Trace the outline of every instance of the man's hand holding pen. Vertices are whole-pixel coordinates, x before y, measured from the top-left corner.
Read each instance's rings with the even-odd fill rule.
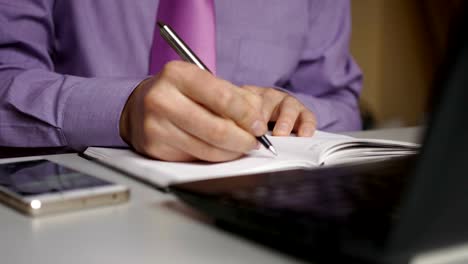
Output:
[[[264,111],[271,111],[271,117],[293,124],[289,131],[281,135],[289,135],[293,128],[300,129],[304,127],[311,128],[315,123],[312,113],[308,112],[304,114],[305,108],[299,101],[287,99],[288,103],[284,103],[285,97],[278,94],[275,98],[263,95],[253,87],[241,89],[227,81],[220,79],[190,63],[175,61],[167,64],[165,68],[157,75],[143,81],[134,91],[129,98],[122,113],[120,123],[120,132],[123,139],[137,151],[145,155],[162,160],[175,161],[183,161],[202,160],[216,162],[236,159],[253,149],[258,148],[259,144],[255,136],[265,135],[267,129]],[[272,105],[270,99],[278,105]]]
[[[218,78],[192,64],[178,61],[174,61],[167,64],[159,74],[142,82],[134,91],[125,105],[120,122],[120,130],[122,138],[139,152],[154,158],[171,161],[180,161],[203,160],[215,162],[224,161],[235,159],[258,146],[258,142],[255,137],[266,133],[267,127],[261,111],[262,101],[261,97],[249,91],[241,89],[226,81]]]

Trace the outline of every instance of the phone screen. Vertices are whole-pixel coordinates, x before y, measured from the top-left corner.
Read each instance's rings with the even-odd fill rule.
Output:
[[[0,164],[0,186],[20,196],[25,197],[37,196],[42,194],[57,193],[73,190],[110,185],[114,184],[113,183],[88,175],[79,172],[62,166],[47,160],[37,160],[33,161],[20,162],[4,164]]]

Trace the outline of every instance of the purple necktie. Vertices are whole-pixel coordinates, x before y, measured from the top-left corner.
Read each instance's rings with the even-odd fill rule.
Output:
[[[216,69],[216,48],[214,0],[160,0],[157,15],[157,21],[161,21],[171,26],[177,33],[215,75]],[[159,72],[167,62],[182,59],[172,49],[160,35],[159,28],[155,22],[155,29],[151,51],[150,66],[150,74],[154,74]]]

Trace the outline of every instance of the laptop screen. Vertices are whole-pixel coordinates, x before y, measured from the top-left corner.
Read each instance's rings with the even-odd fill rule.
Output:
[[[444,89],[437,95],[435,111],[431,118],[422,153],[412,185],[408,190],[405,201],[406,205],[401,212],[402,218],[392,240],[393,247],[397,249],[429,249],[468,240],[468,109],[468,48],[467,17],[464,16],[454,37],[446,65],[442,70],[441,83],[435,83]]]

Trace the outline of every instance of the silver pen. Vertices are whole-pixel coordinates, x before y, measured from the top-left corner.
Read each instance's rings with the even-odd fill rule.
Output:
[[[160,34],[165,40],[183,60],[192,63],[196,65],[200,68],[209,72],[212,73],[208,67],[202,62],[190,48],[177,34],[170,26],[158,20],[157,25],[159,26]],[[259,142],[272,153],[277,156],[277,153],[275,149],[272,144],[265,135],[258,137],[256,137]]]

